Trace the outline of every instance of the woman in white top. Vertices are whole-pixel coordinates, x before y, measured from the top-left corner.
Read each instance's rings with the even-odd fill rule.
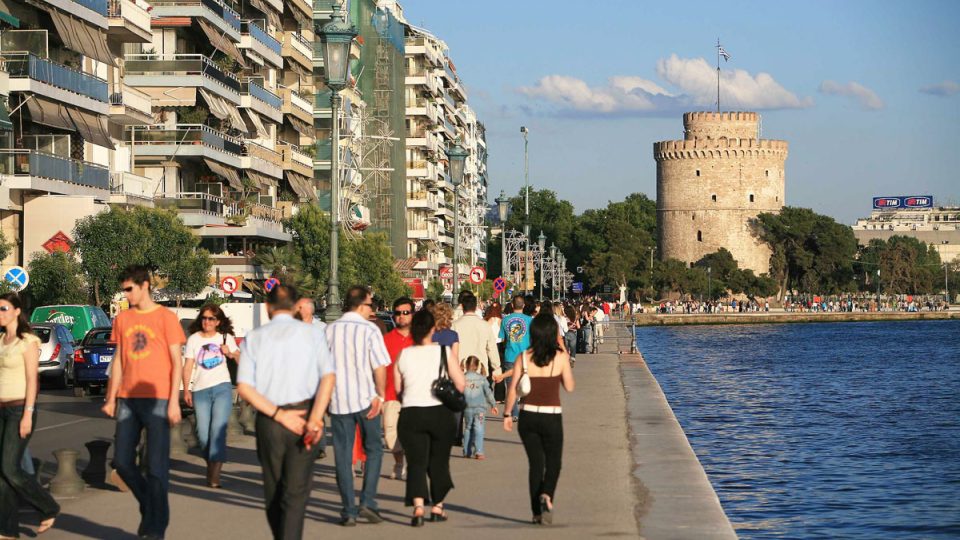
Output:
[[[398,435],[408,461],[405,504],[415,506],[411,526],[422,526],[424,522],[424,503],[432,503],[430,521],[445,521],[447,516],[443,509],[444,499],[453,485],[449,469],[449,459],[457,428],[454,413],[433,395],[432,386],[440,372],[442,355],[445,351],[447,371],[456,388],[462,392],[465,386],[465,377],[455,354],[449,349],[432,342],[435,323],[434,315],[424,308],[414,315],[411,325],[411,334],[415,344],[402,351],[394,367],[396,393],[402,404],[398,425]],[[428,474],[430,479],[429,488],[427,481]]]
[[[194,407],[197,423],[197,434],[203,455],[207,463],[207,483],[209,487],[220,488],[220,470],[226,459],[226,431],[233,404],[231,379],[227,361],[238,362],[239,352],[233,332],[232,322],[217,305],[207,305],[200,309],[198,316],[189,327],[190,334],[185,347],[183,376],[184,398],[187,404]]]

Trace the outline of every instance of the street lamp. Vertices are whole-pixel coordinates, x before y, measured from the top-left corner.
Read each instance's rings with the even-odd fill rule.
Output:
[[[325,314],[326,321],[330,322],[339,318],[342,312],[339,291],[338,269],[339,249],[338,243],[339,235],[340,178],[339,171],[339,130],[340,100],[339,91],[346,87],[349,67],[349,51],[352,42],[357,33],[353,26],[345,22],[339,3],[334,3],[331,21],[322,27],[319,32],[324,54],[324,77],[326,85],[331,91],[332,144],[331,167],[331,193],[330,210],[331,216],[330,239],[330,272],[327,295],[327,308]]]
[[[551,277],[553,289],[551,296],[555,301],[557,297],[556,293],[557,289],[557,246],[553,242],[550,247],[551,271]]]
[[[509,265],[507,260],[506,239],[506,232],[505,223],[508,216],[509,206],[509,200],[506,196],[505,191],[501,189],[500,196],[495,200],[498,210],[498,215],[501,226],[502,237],[501,256],[501,275],[506,281],[509,270]],[[502,296],[500,301],[503,302]]]
[[[707,288],[708,295],[708,299],[712,302],[712,290],[711,283],[712,271],[712,267],[708,266],[707,270],[708,278],[708,290]],[[712,311],[712,307],[708,305],[708,312]]]
[[[545,244],[546,238],[542,230],[538,238],[538,245],[540,256],[540,282],[539,299],[542,303],[543,297],[544,271],[543,264],[544,264]]]
[[[524,281],[522,289],[526,291],[527,277],[527,271],[528,265],[527,260],[530,255],[530,247],[529,242],[530,234],[529,211],[529,173],[528,150],[528,137],[529,131],[525,126],[521,126],[520,130],[524,139],[524,165],[525,199],[525,212],[524,225],[525,245],[524,260],[523,279]]]
[[[455,143],[454,146],[447,151],[447,155],[449,160],[450,176],[450,180],[454,187],[454,252],[453,256],[454,278],[452,292],[454,300],[458,297],[459,291],[459,207],[459,200],[458,189],[463,180],[465,161],[469,153],[459,143]]]
[[[566,258],[564,254],[560,253],[559,255],[560,271],[560,280],[561,284],[560,291],[560,299],[565,301],[566,289],[566,269],[565,271]]]

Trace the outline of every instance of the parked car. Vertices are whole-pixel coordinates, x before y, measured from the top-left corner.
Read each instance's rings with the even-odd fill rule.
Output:
[[[44,322],[61,324],[71,332],[74,344],[78,344],[91,329],[111,326],[111,321],[104,311],[97,306],[83,305],[51,305],[34,308],[29,321],[33,324]]]
[[[53,323],[38,323],[31,325],[34,332],[40,339],[39,373],[41,380],[54,382],[58,387],[67,388],[73,376],[73,365],[74,355],[73,336],[65,326]]]
[[[114,358],[116,343],[111,341],[112,328],[95,328],[88,332],[74,353],[73,368],[74,396],[81,397],[96,392],[100,392],[105,389],[109,378],[109,367]]]

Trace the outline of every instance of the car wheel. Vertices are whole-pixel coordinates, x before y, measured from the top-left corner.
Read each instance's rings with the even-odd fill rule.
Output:
[[[62,375],[58,381],[58,385],[63,389],[69,388],[70,379],[69,374],[66,368],[64,368]]]
[[[80,398],[81,398],[85,397],[86,393],[86,389],[84,386],[80,385],[75,385],[73,389],[73,393],[75,397]]]

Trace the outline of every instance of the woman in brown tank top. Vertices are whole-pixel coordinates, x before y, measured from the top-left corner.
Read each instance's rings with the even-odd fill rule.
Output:
[[[530,330],[531,346],[514,365],[511,384],[507,394],[504,422],[505,431],[513,431],[513,420],[509,413],[517,397],[517,385],[525,370],[530,379],[531,391],[522,401],[519,417],[519,431],[529,462],[529,479],[530,500],[534,524],[551,524],[553,517],[553,502],[562,462],[563,430],[560,397],[560,384],[568,392],[573,392],[575,384],[568,353],[558,344],[558,325],[555,318],[550,313],[542,313],[533,319]]]

